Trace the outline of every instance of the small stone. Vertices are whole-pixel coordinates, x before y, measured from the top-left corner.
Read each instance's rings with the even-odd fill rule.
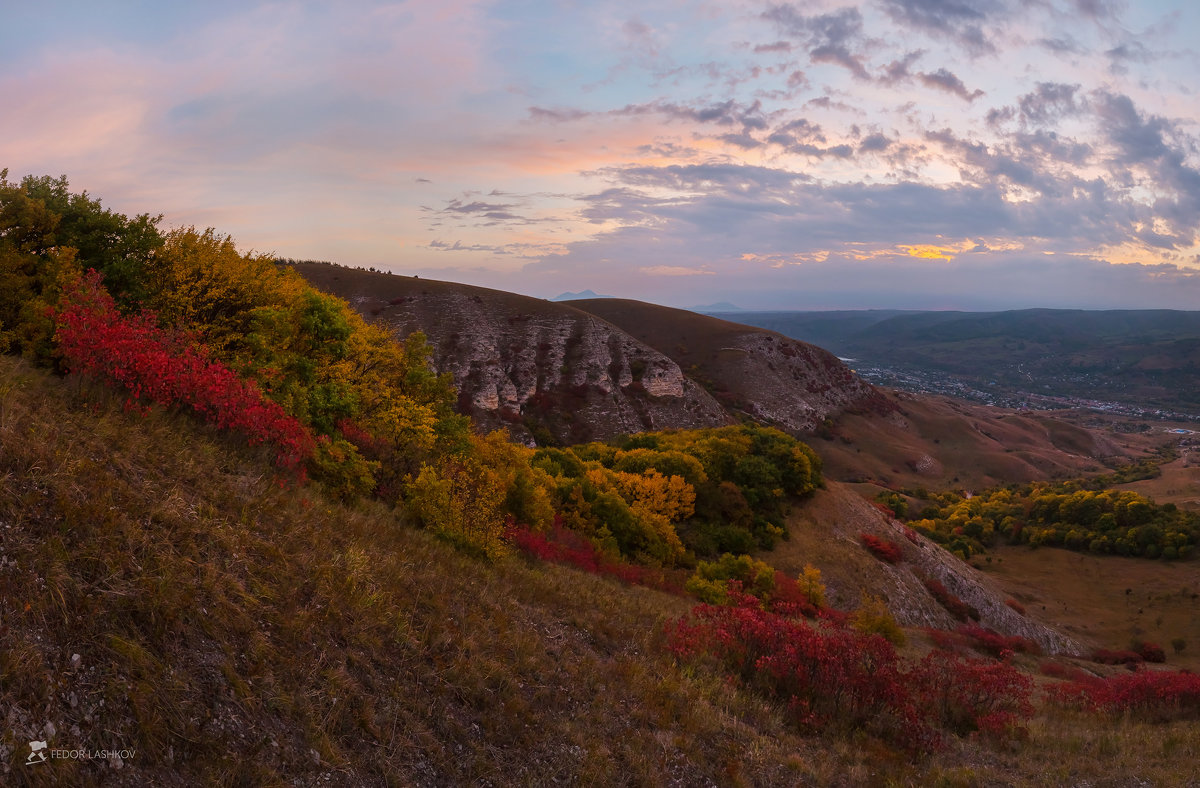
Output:
[[[51,722],[46,722],[44,726],[44,731],[47,738],[52,738],[56,733],[56,729],[55,725]]]

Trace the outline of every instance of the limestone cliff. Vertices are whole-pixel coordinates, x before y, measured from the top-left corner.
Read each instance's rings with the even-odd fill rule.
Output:
[[[401,337],[418,330],[426,334],[434,351],[433,363],[439,372],[451,372],[459,392],[459,407],[486,427],[507,426],[515,438],[529,442],[576,442],[650,430],[715,426],[731,423],[732,418],[713,396],[684,374],[676,362],[602,319],[565,305],[484,288],[302,263],[296,269],[320,288],[342,297],[367,318],[387,325]]]

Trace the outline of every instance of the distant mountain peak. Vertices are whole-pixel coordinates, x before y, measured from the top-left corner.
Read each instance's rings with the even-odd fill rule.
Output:
[[[739,312],[746,311],[732,303],[723,301],[711,304],[692,307],[690,311],[702,313],[720,313]]]
[[[555,302],[599,298],[612,298],[615,296],[598,294],[589,289],[579,292],[564,292],[550,300]]]

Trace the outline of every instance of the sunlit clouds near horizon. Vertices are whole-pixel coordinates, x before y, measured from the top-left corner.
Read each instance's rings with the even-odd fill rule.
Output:
[[[744,308],[1200,308],[1200,11],[1188,0],[869,0],[865,2],[454,2],[394,3],[49,3],[6,10],[0,33],[0,165],[14,177],[60,173],[117,211],[163,213],[165,226],[214,226],[245,248],[502,288],[542,297],[583,289],[679,306],[731,302]]]

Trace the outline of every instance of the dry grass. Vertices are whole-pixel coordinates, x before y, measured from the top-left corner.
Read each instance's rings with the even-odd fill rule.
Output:
[[[662,625],[688,608],[680,598],[515,558],[492,565],[477,562],[404,525],[394,512],[376,504],[345,510],[306,490],[284,489],[260,470],[270,464],[177,417],[152,415],[144,420],[84,390],[65,403],[59,383],[3,360],[3,379],[10,385],[0,413],[0,589],[6,601],[0,635],[6,781],[154,784],[313,782],[325,776],[343,784],[518,784],[570,779],[591,783],[722,782],[735,771],[760,784],[790,772],[785,756],[808,745],[789,735],[773,709],[710,678],[677,672],[660,644]],[[138,755],[118,772],[106,764],[60,761],[35,770],[24,765],[28,740],[48,738],[52,747],[135,748]]]
[[[1145,773],[1165,786],[1175,752],[1183,763],[1195,762],[1194,725],[1110,727],[1085,718],[1040,717],[1033,741],[1012,753],[974,742],[915,763],[866,738],[801,738],[789,730],[776,706],[699,669],[676,666],[662,647],[662,626],[689,607],[680,598],[514,557],[490,565],[456,553],[382,506],[338,507],[310,489],[282,488],[266,471],[270,461],[178,416],[130,414],[102,395],[0,358],[0,673],[0,783],[22,785],[532,784],[905,785],[1050,784],[1041,765],[1074,758],[1081,775],[1126,767],[1158,732],[1162,765],[1150,760]],[[61,761],[26,767],[27,743],[36,738],[62,748],[134,748],[138,753],[118,770],[111,762]]]
[[[1169,666],[1200,670],[1200,560],[1171,562],[1113,556],[1100,556],[1050,548],[1033,549],[1022,546],[993,548],[988,556],[975,561],[1031,613],[1095,647],[1127,650],[1134,639],[1156,642],[1166,650]],[[1174,638],[1183,638],[1187,647],[1177,655],[1170,645]]]

